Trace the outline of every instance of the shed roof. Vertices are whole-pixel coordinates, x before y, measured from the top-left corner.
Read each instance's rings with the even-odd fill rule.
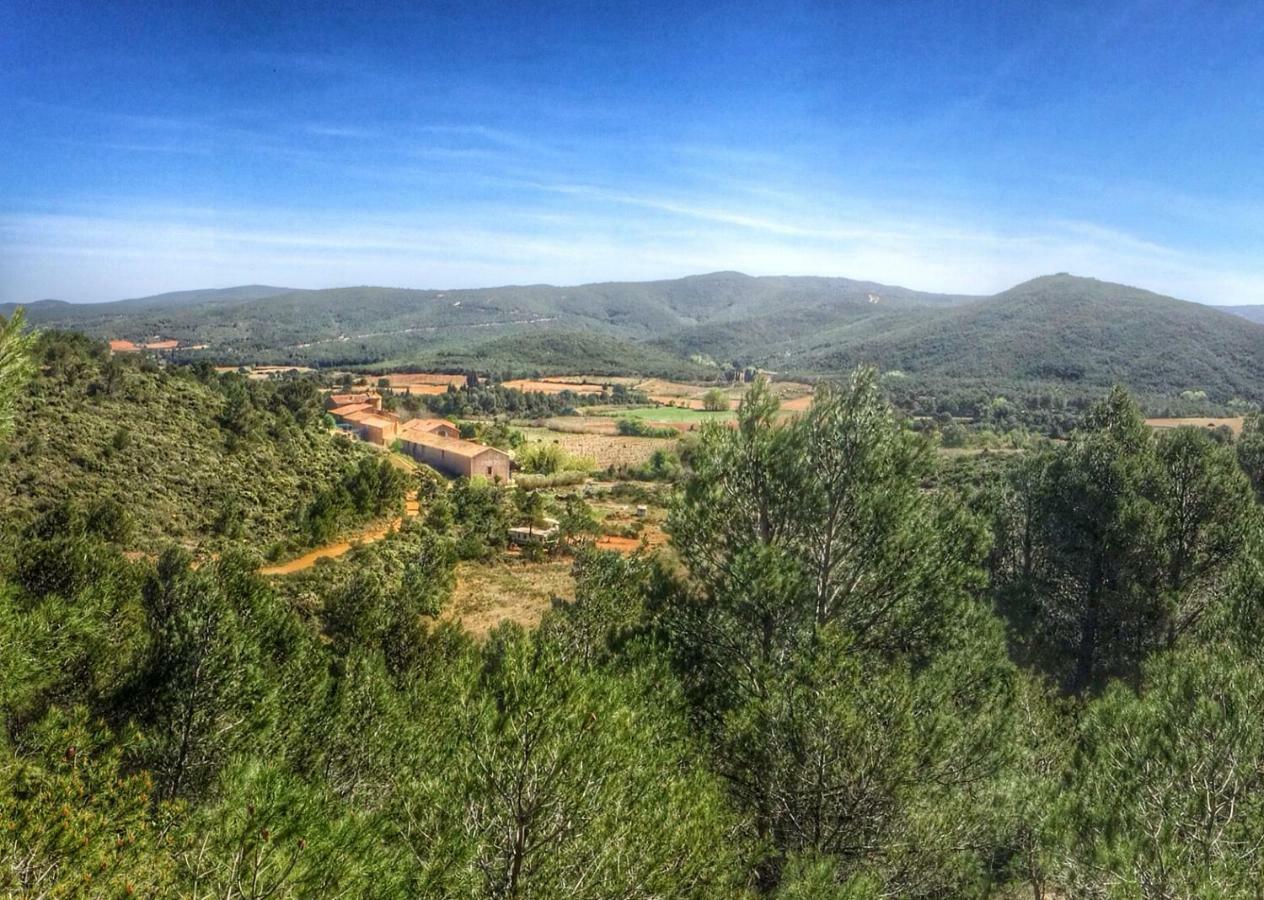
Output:
[[[410,430],[401,435],[401,439],[405,442],[433,448],[467,458],[474,458],[487,453],[494,453],[509,459],[508,453],[480,444],[455,438],[450,438],[429,432]]]

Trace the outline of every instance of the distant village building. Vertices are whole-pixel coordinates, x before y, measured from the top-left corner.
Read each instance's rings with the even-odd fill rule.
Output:
[[[456,477],[470,477],[479,476],[498,481],[508,481],[510,477],[511,459],[507,453],[484,445],[422,430],[406,430],[400,436],[403,451],[418,461],[426,464],[445,474]]]
[[[375,412],[367,409],[360,412],[351,413],[343,418],[364,441],[381,446],[388,446],[397,438],[399,429],[399,420],[393,414]]]

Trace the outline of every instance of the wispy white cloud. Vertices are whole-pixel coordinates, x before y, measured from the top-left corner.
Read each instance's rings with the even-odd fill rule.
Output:
[[[845,275],[930,290],[988,294],[1039,274],[1067,271],[1130,283],[1194,300],[1222,303],[1264,302],[1264,272],[1185,252],[1092,222],[1052,220],[1011,231],[938,220],[845,222],[821,216],[800,222],[770,218],[765,212],[709,206],[589,186],[554,186],[547,193],[579,201],[546,208],[526,201],[351,217],[262,207],[241,209],[163,207],[0,215],[0,300],[26,301],[49,295],[78,300],[95,300],[197,286],[263,282],[312,287],[368,283],[431,287],[669,277],[720,269],[737,269],[754,274]],[[645,214],[627,215],[628,206]]]
[[[380,137],[380,131],[361,127],[314,122],[308,124],[303,128],[306,133],[321,137],[344,138],[354,140],[365,140]]]

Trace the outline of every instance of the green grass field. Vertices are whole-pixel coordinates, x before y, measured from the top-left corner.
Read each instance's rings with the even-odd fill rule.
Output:
[[[722,421],[733,418],[733,411],[723,411],[713,412],[665,406],[657,407],[642,407],[625,409],[605,414],[617,418],[635,418],[650,422],[677,423],[699,423],[714,420]]]

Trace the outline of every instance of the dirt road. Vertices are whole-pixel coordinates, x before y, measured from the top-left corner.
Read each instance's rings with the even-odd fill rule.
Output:
[[[321,559],[338,557],[346,553],[356,544],[372,543],[383,538],[400,527],[404,518],[397,518],[387,524],[374,526],[339,541],[322,546],[287,562],[272,566],[263,567],[259,570],[262,575],[286,575],[308,569]],[[419,512],[419,504],[416,499],[406,500],[405,518],[416,516]]]

